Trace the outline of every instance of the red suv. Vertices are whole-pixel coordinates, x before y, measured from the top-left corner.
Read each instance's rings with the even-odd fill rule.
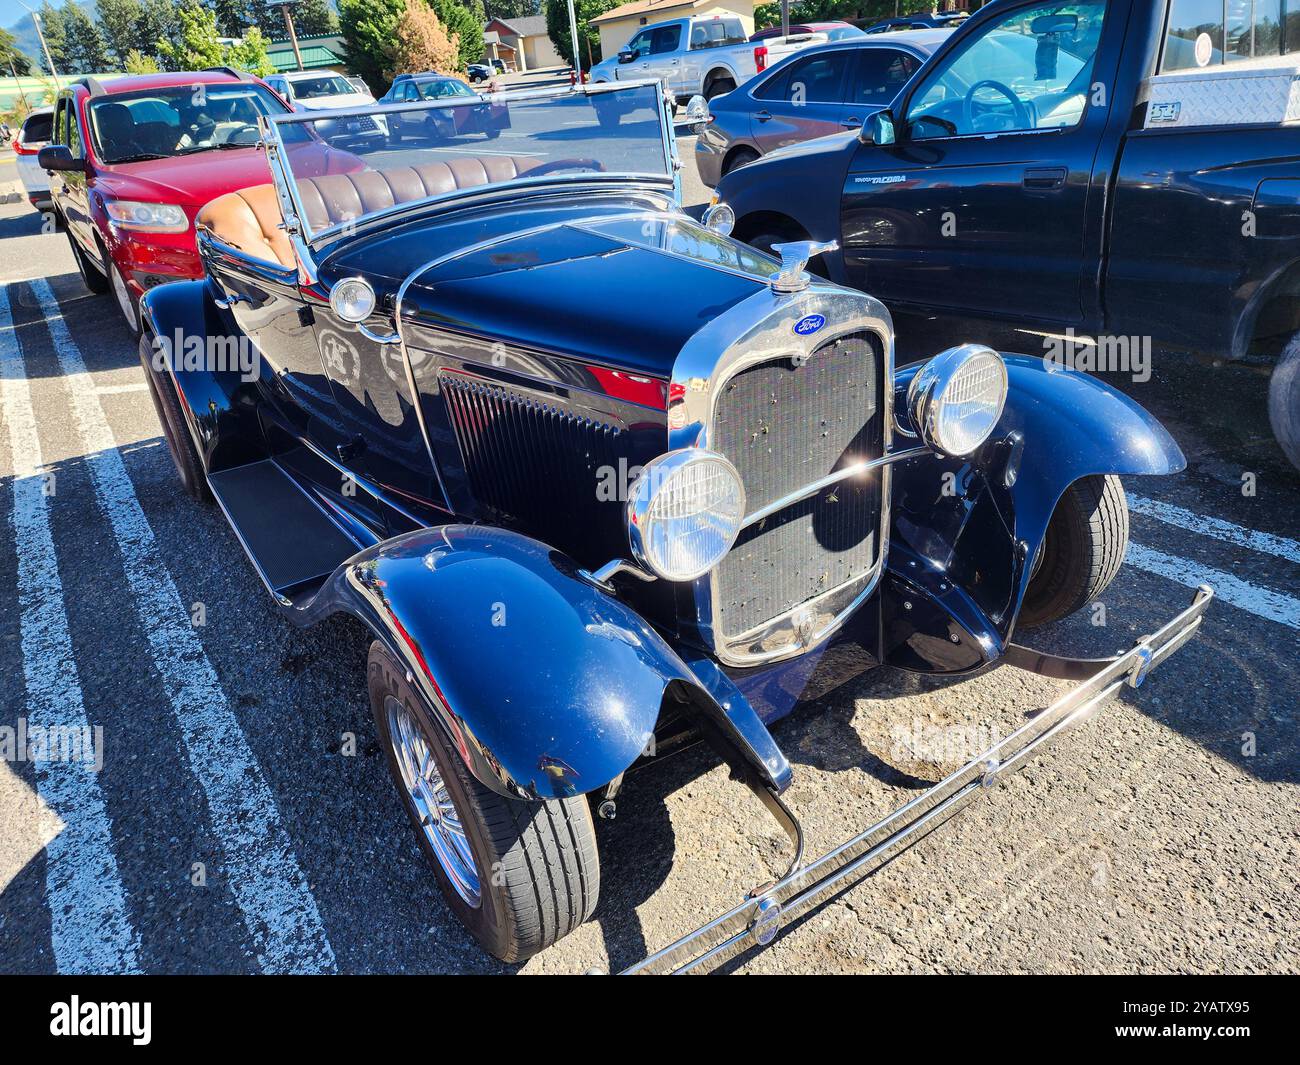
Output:
[[[248,73],[222,69],[137,76],[101,81],[87,76],[64,89],[57,99],[51,144],[40,151],[39,164],[52,173],[51,193],[57,215],[66,228],[83,281],[95,293],[112,290],[130,331],[139,332],[138,300],[145,290],[165,282],[203,276],[195,241],[194,220],[201,207],[219,195],[268,182],[270,176],[258,126],[259,115],[287,113],[288,108],[270,88]],[[320,172],[355,167],[355,159],[320,144]]]

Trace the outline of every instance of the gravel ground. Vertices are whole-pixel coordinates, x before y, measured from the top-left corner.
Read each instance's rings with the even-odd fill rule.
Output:
[[[249,972],[269,967],[259,945],[275,922],[304,937],[302,965],[346,971],[513,971],[486,958],[452,920],[424,866],[385,771],[362,684],[366,640],[358,625],[340,620],[303,633],[279,619],[220,513],[181,498],[131,344],[109,298],[85,294],[62,234],[43,234],[36,214],[16,204],[0,208],[0,278],[15,324],[0,337],[20,352],[45,467],[57,477],[46,509],[60,589],[48,581],[33,594],[65,612],[71,657],[36,661],[19,623],[14,471],[25,463],[0,431],[0,670],[5,680],[0,726],[30,713],[34,668],[59,690],[81,693],[88,721],[104,726],[105,764],[96,778],[117,872],[91,862],[96,898],[118,883],[134,967],[151,972]],[[1300,969],[1295,666],[1300,630],[1300,477],[1285,464],[1267,434],[1262,379],[1247,371],[1189,366],[1161,359],[1152,383],[1126,387],[1168,423],[1190,458],[1186,474],[1128,485],[1146,503],[1132,518],[1132,541],[1192,572],[1228,577],[1234,600],[1215,603],[1199,637],[1148,681],[892,864],[790,927],[768,951],[740,958],[730,968],[751,972],[1262,972]],[[604,893],[594,921],[522,967],[524,973],[622,967],[731,905],[782,868],[785,840],[756,802],[698,747],[628,779],[615,821],[598,823]],[[880,669],[774,729],[797,774],[789,796],[816,854],[960,765],[961,746],[994,729],[1004,734],[1066,687],[1007,667],[945,682]],[[32,764],[0,761],[0,971],[43,973],[108,936],[77,913],[55,912],[51,894],[67,888],[65,841],[85,830],[81,809],[60,819],[41,797]],[[180,617],[204,603],[207,625],[192,630],[217,684],[208,707],[238,724],[227,758],[197,766],[155,657],[170,619],[141,609],[94,478],[120,460],[154,538]],[[1190,588],[1130,561],[1105,596],[1106,626],[1078,617],[1037,634],[1045,649],[1103,656],[1126,646],[1187,604]],[[280,870],[300,871],[302,909],[285,918],[240,880],[240,853],[212,798],[212,774],[242,764],[248,786],[266,787]],[[111,434],[111,447],[97,448],[75,416],[58,355],[79,348]],[[60,316],[46,316],[26,278],[50,278]],[[688,203],[704,200],[686,143]],[[357,756],[339,754],[346,733],[357,736]],[[196,652],[181,643],[169,650],[192,666]],[[901,740],[918,734],[936,741],[918,751]],[[1242,496],[1242,473],[1255,474],[1256,495]]]

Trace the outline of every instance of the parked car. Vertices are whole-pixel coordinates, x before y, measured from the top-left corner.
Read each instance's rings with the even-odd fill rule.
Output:
[[[866,34],[890,33],[909,30],[916,30],[940,27],[955,27],[970,17],[967,11],[930,14],[922,14],[891,18],[861,26]]]
[[[283,618],[300,626],[347,613],[368,629],[368,698],[397,790],[450,908],[489,952],[515,962],[553,943],[593,913],[601,880],[590,802],[612,817],[625,773],[702,736],[791,837],[790,873],[738,900],[735,909],[630,968],[650,972],[718,964],[889,857],[1128,683],[1137,684],[1194,632],[1211,592],[1118,658],[1096,661],[1041,654],[1013,641],[1013,633],[1074,612],[1108,585],[1125,553],[1126,503],[1117,475],[1174,473],[1185,461],[1167,432],[1135,403],[1086,374],[1050,374],[1041,363],[968,344],[896,374],[889,314],[875,298],[811,278],[803,268],[817,246],[794,243],[776,261],[686,216],[676,188],[672,123],[658,81],[534,94],[502,105],[528,112],[515,125],[517,154],[370,153],[363,170],[320,176],[304,151],[316,115],[273,115],[267,121],[268,184],[211,202],[197,220],[206,278],[157,287],[145,297],[141,358],[184,489],[199,500],[215,494]],[[1000,661],[1083,683],[955,774],[833,851],[809,861],[795,814],[781,798],[794,774],[769,725],[879,663],[932,674],[964,673]],[[256,357],[255,372],[174,358],[171,338],[197,336]],[[636,119],[609,133],[597,107],[611,96]]]
[[[833,44],[819,45],[797,53],[741,87],[708,103],[708,121],[697,131],[696,164],[702,182],[714,187],[723,175],[775,149],[847,129],[858,130],[868,116],[892,103],[897,94],[951,31],[934,29],[893,34],[886,38],[862,36]]]
[[[737,235],[762,247],[810,237],[842,243],[820,261],[828,276],[881,297],[905,323],[934,320],[958,337],[978,322],[981,335],[1015,344],[1076,335],[1106,344],[1116,358],[1120,341],[1217,360],[1254,360],[1271,372],[1268,403],[1273,431],[1291,461],[1300,466],[1300,226],[1295,207],[1300,191],[1300,134],[1287,93],[1298,72],[1296,55],[1263,55],[1277,35],[1245,33],[1232,47],[1248,57],[1253,39],[1260,54],[1246,65],[1210,48],[1198,57],[1198,39],[1223,40],[1182,18],[1184,6],[1128,0],[1085,0],[1059,15],[1058,5],[1002,0],[982,9],[951,36],[889,111],[876,114],[863,129],[773,153],[720,181],[716,195],[735,211]]]
[[[493,67],[487,64],[481,63],[476,63],[467,65],[467,77],[471,84],[478,84],[492,79],[495,75],[495,71]]]
[[[346,110],[373,105],[376,99],[365,86],[332,71],[291,71],[267,76],[264,81],[296,110]],[[384,116],[359,115],[354,117],[342,118],[333,123],[319,123],[318,132],[336,144],[348,139],[386,138],[388,131]]]
[[[265,161],[257,122],[264,116],[288,113],[287,105],[261,81],[246,73],[222,69],[106,79],[83,77],[63,88],[56,101],[51,143],[38,152],[39,167],[52,173],[51,194],[55,215],[67,233],[82,279],[93,293],[111,291],[130,331],[139,331],[138,299],[145,290],[168,281],[202,276],[192,222],[200,207],[218,195],[265,181]],[[358,166],[356,159],[315,139],[303,147],[303,159],[325,172]]]
[[[508,124],[508,111],[487,101],[459,78],[436,74],[417,74],[398,77],[379,102],[385,104],[406,104],[430,101],[444,101],[458,106],[443,108],[419,108],[385,113],[389,144],[398,145],[407,137],[442,140],[479,132],[489,139],[495,139]],[[459,106],[461,100],[480,101],[473,106]]]
[[[696,94],[710,100],[731,90],[796,50],[827,39],[820,34],[769,38],[757,44],[750,43],[740,18],[718,15],[705,17],[674,19],[647,25],[640,29],[617,54],[592,66],[588,78],[594,85],[623,80],[659,79],[670,94],[683,104]]]
[[[788,37],[818,34],[824,36],[826,40],[831,42],[864,36],[862,29],[846,22],[833,21],[829,22],[814,22],[793,24],[788,27]],[[759,42],[783,36],[782,27],[778,25],[755,32],[749,36],[750,42]]]
[[[49,143],[53,120],[53,107],[40,107],[32,110],[23,122],[13,142],[19,176],[23,184],[29,203],[38,210],[47,210],[52,206],[49,177],[37,162],[40,149]]]

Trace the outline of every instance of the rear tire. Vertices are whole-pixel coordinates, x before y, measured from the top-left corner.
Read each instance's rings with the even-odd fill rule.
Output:
[[[1074,482],[1065,492],[1052,515],[1045,538],[1034,561],[1034,569],[1017,622],[1024,629],[1046,624],[1074,613],[1099,596],[1115,578],[1122,564],[1128,543],[1129,519],[1126,499],[1120,479],[1113,475],[1093,475]]]
[[[427,703],[407,679],[407,670],[376,640],[369,651],[367,688],[395,786],[450,908],[485,950],[505,962],[520,962],[561,939],[589,917],[598,902],[600,874],[594,827],[586,796],[541,801],[510,800],[478,781],[448,744]],[[467,844],[476,874],[473,892],[469,890],[463,851],[453,846],[450,859],[445,858],[447,837],[421,811],[403,771],[404,751],[394,732],[412,726],[432,758],[437,777],[436,793],[446,796],[462,829],[455,842]],[[421,760],[405,758],[408,766]],[[428,785],[432,775],[420,778]]]
[[[1270,379],[1268,401],[1270,421],[1277,441],[1287,457],[1296,468],[1300,470],[1300,332],[1290,340],[1284,349]]]
[[[192,438],[186,424],[174,383],[167,371],[155,369],[153,363],[154,353],[153,336],[145,330],[139,338],[139,356],[165,440],[186,494],[200,502],[212,501],[212,494]]]
[[[715,79],[706,86],[704,94],[706,100],[712,100],[717,97],[734,91],[736,87],[734,80],[728,77],[724,77]]]

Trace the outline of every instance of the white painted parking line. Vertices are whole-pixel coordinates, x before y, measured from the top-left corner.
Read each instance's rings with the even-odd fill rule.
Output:
[[[102,385],[94,387],[97,395],[111,395],[141,392],[146,391],[148,387],[147,382],[141,381],[136,383],[116,385]]]
[[[28,735],[37,735],[32,728],[64,728],[84,737],[89,725],[72,645],[50,522],[47,486],[31,396],[6,288],[0,285],[0,411],[7,426],[13,466],[13,526],[17,561],[17,586]],[[39,760],[34,763],[38,794],[62,824],[46,847],[46,895],[50,913],[54,962],[59,973],[137,973],[138,940],[130,922],[114,849],[111,823],[97,777],[88,764]]]
[[[144,514],[86,367],[48,283],[36,280],[31,286],[46,317],[63,374],[63,382],[100,506],[108,518],[119,545],[127,581],[158,672],[166,688],[193,771],[205,794],[213,827],[224,850],[225,870],[264,971],[277,973],[333,971],[336,962],[313,897],[280,820],[275,800],[190,620],[190,615],[168,572],[153,531]]]
[[[1130,542],[1125,561],[1139,569],[1164,577],[1191,588],[1204,584],[1213,586],[1217,599],[1271,621],[1300,631],[1300,599],[1254,585],[1224,571]]]
[[[1264,553],[1271,554],[1295,563],[1300,563],[1300,542],[1279,535],[1257,531],[1222,520],[1201,515],[1174,505],[1129,494],[1127,498],[1130,510],[1170,525]]]

